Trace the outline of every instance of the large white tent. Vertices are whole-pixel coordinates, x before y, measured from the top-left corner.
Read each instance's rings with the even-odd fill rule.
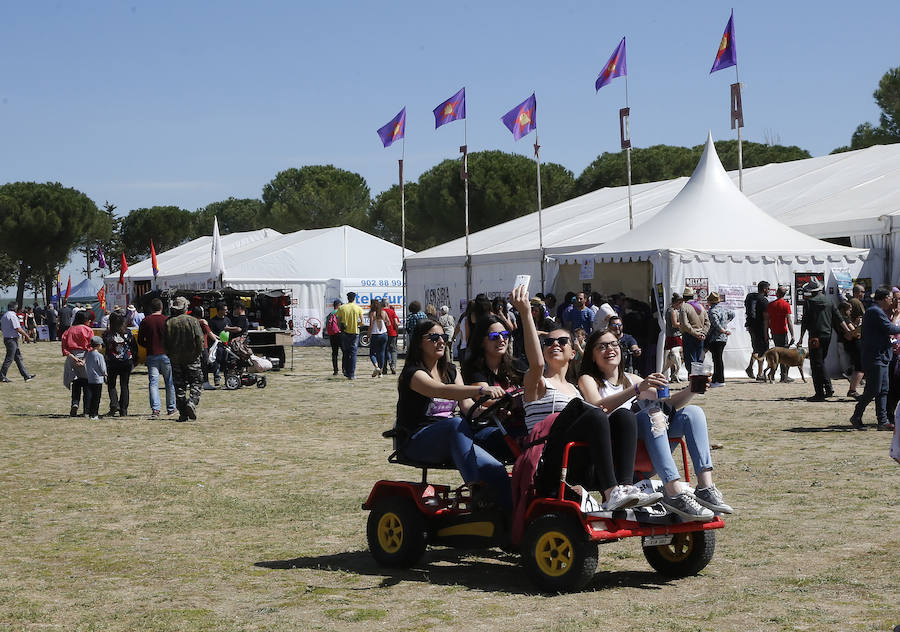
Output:
[[[872,264],[865,249],[843,247],[819,240],[785,225],[763,211],[738,190],[721,165],[710,135],[702,156],[693,174],[675,198],[650,220],[621,236],[599,246],[557,255],[560,264],[557,282],[562,287],[577,287],[586,280],[603,289],[608,279],[617,279],[627,295],[638,297],[647,296],[649,287],[656,290],[658,304],[666,304],[672,292],[691,286],[699,289],[701,299],[705,291],[717,290],[736,312],[725,354],[726,370],[734,374],[742,372],[750,355],[750,339],[744,328],[743,296],[762,280],[796,289],[797,279],[818,273],[822,276],[829,294],[835,295],[838,277],[848,279],[869,273]]]
[[[365,304],[374,296],[389,296],[394,304],[402,304],[400,285],[402,261],[401,247],[349,226],[340,226],[285,234],[269,229],[225,235],[221,240],[225,271],[220,285],[211,273],[213,237],[201,237],[157,256],[159,275],[154,281],[150,259],[132,265],[125,274],[125,286],[118,284],[119,273],[106,277],[107,294],[116,302],[124,302],[126,293],[134,297],[137,283],[161,290],[190,289],[203,290],[226,286],[239,290],[283,289],[292,293],[295,342],[303,344],[321,343],[321,332],[310,334],[321,326],[330,308],[330,301],[346,290],[355,290]]]
[[[900,217],[900,181],[900,143],[808,159],[744,169],[744,192],[758,207],[787,225],[819,239],[845,238],[854,246],[869,248],[871,258],[885,262],[871,273],[874,285],[890,279],[900,279]],[[538,232],[538,216],[536,212],[469,235],[474,292],[504,293],[519,273],[532,274],[531,292],[540,291],[540,250]],[[542,216],[544,252],[549,255],[595,246],[628,233],[628,204],[626,187],[608,187],[544,209]],[[413,298],[431,300],[443,297],[447,304],[456,306],[465,296],[465,240],[460,238],[421,252],[407,260],[409,294]],[[652,219],[686,185],[687,177],[664,181],[632,186],[635,227]],[[545,266],[547,292],[553,287],[557,269],[552,261]],[[728,175],[736,183],[737,172]]]

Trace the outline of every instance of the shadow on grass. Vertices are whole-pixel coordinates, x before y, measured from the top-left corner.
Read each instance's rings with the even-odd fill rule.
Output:
[[[800,433],[832,432],[858,432],[856,429],[849,425],[828,425],[830,426],[818,427],[798,427],[786,428],[782,430],[783,432]]]
[[[517,594],[534,594],[539,592],[525,575],[519,563],[519,556],[495,549],[479,550],[476,555],[469,551],[454,549],[430,549],[417,565],[409,569],[394,569],[379,566],[368,551],[354,551],[327,555],[255,562],[253,566],[278,570],[307,569],[341,571],[370,576],[378,576],[383,578],[377,588],[389,587],[405,581],[421,582],[439,585],[461,585],[471,589],[489,592],[499,591]],[[625,587],[659,590],[670,582],[653,571],[622,571],[604,572],[600,570],[586,588],[600,590],[612,588]]]

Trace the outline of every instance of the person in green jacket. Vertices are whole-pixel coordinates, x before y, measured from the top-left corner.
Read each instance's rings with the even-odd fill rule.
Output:
[[[188,302],[185,297],[176,297],[170,308],[170,317],[165,324],[163,340],[165,350],[170,360],[176,397],[176,406],[179,413],[178,422],[197,419],[197,409],[202,391],[203,377],[201,366],[201,355],[203,351],[203,334],[197,319],[187,314]]]

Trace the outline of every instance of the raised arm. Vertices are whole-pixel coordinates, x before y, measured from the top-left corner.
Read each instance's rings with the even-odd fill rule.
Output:
[[[523,386],[525,390],[525,401],[535,401],[544,395],[544,385],[543,381],[544,361],[540,341],[531,312],[528,291],[524,286],[516,286],[510,296],[511,302],[520,315],[522,330],[522,336],[529,367],[523,378]]]

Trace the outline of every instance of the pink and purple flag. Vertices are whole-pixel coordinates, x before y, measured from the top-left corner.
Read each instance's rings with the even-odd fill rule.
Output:
[[[445,124],[453,121],[466,118],[465,101],[465,87],[449,99],[442,103],[433,110],[435,118],[435,127],[436,129]]]
[[[624,36],[621,41],[597,78],[595,84],[596,91],[609,83],[614,78],[627,75],[626,58],[626,40]]]
[[[396,141],[404,138],[405,130],[405,124],[406,110],[405,106],[392,120],[382,127],[377,130],[378,137],[380,137],[385,148],[389,146]]]
[[[156,279],[159,270],[158,265],[156,252],[154,246],[152,239],[150,241],[151,263],[154,279]]]
[[[102,246],[98,246],[98,250],[97,254],[98,264],[100,268],[107,268],[107,263],[105,259],[104,254],[102,250]]]
[[[501,120],[504,124],[512,133],[515,140],[518,140],[532,131],[536,129],[536,100],[534,92],[530,97],[504,115]]]
[[[728,21],[717,52],[714,63],[710,71],[710,74],[714,72],[737,64],[737,57],[734,33],[733,14],[733,9],[731,15]]]

